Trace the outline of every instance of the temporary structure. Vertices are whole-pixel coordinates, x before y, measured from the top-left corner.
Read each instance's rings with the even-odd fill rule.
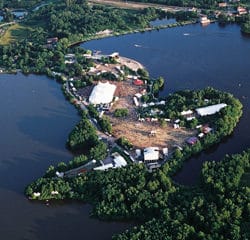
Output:
[[[111,84],[108,82],[105,83],[99,82],[94,88],[91,93],[90,98],[89,96],[89,101],[90,103],[95,105],[98,104],[106,104],[112,102],[113,98],[116,88],[117,87],[113,84]]]
[[[217,104],[205,107],[199,108],[196,109],[196,112],[201,116],[211,115],[216,113],[220,111],[223,108],[227,106],[227,104],[223,103],[219,104]]]

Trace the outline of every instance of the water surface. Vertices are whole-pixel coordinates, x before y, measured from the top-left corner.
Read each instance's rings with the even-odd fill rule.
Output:
[[[199,89],[209,86],[222,90],[230,92],[240,99],[244,106],[244,113],[242,118],[233,135],[224,140],[221,144],[198,156],[187,161],[182,169],[175,178],[176,181],[187,185],[196,183],[199,177],[201,167],[203,162],[207,160],[220,160],[226,153],[230,154],[240,152],[250,146],[250,128],[247,127],[250,120],[250,46],[250,39],[241,35],[240,28],[236,25],[232,25],[222,28],[215,24],[211,24],[206,27],[202,27],[198,24],[181,27],[117,37],[113,37],[100,40],[96,40],[83,44],[83,48],[100,50],[107,54],[118,50],[122,55],[138,60],[144,65],[153,77],[163,76],[165,79],[165,86],[161,96],[180,90],[187,89]]]
[[[23,194],[25,186],[34,180],[43,175],[48,166],[63,161],[68,161],[73,157],[65,148],[66,137],[70,131],[79,119],[77,112],[64,98],[59,85],[55,81],[42,76],[37,76],[33,75],[25,76],[21,74],[13,75],[0,74],[0,105],[1,113],[0,124],[1,128],[0,143],[0,150],[1,154],[0,161],[0,229],[1,239],[8,240],[29,240],[76,239],[80,237],[87,240],[98,239],[110,239],[113,234],[125,230],[130,224],[102,222],[96,219],[89,218],[91,206],[72,202],[51,204],[47,206],[43,203],[29,201]]]

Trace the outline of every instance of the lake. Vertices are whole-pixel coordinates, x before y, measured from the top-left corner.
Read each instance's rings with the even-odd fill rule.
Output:
[[[250,121],[250,57],[250,39],[240,34],[240,28],[236,25],[230,25],[225,27],[221,27],[216,24],[211,24],[205,27],[196,24],[182,27],[166,29],[162,30],[116,37],[112,37],[104,39],[92,41],[82,44],[83,47],[94,50],[99,50],[105,53],[109,53],[119,51],[121,55],[136,59],[146,67],[152,77],[164,76],[165,80],[165,84],[164,89],[161,94],[163,96],[178,90],[189,89],[199,89],[209,86],[222,90],[230,92],[240,99],[244,106],[244,112],[240,122],[233,134],[217,146],[187,161],[182,169],[174,178],[177,182],[187,185],[195,184],[199,178],[200,170],[204,161],[209,160],[220,160],[226,153],[230,154],[240,152],[250,146],[250,130],[247,126]]]
[[[21,74],[13,75],[0,74],[0,103],[1,115],[0,122],[1,126],[0,145],[1,156],[0,161],[0,229],[1,239],[12,240],[29,240],[76,239],[80,237],[86,240],[101,239],[110,239],[111,235],[125,230],[130,225],[124,223],[102,222],[96,219],[89,218],[91,206],[72,202],[51,204],[47,206],[43,203],[29,201],[23,194],[26,185],[32,181],[43,175],[48,166],[63,161],[69,161],[73,156],[66,150],[65,145],[68,134],[79,119],[77,112],[74,107],[65,100],[58,83],[46,77],[33,75],[25,76]]]
[[[111,239],[112,235],[123,231],[131,225],[127,223],[103,222],[89,217],[91,206],[80,203],[72,202],[61,203],[63,202],[51,203],[48,207],[43,203],[31,202],[25,198],[23,192],[26,185],[41,176],[49,165],[64,161],[69,161],[73,156],[65,149],[65,144],[68,134],[79,119],[77,112],[64,98],[58,83],[43,76],[31,75],[27,76],[20,74],[14,75],[0,74],[1,131],[0,140],[1,145],[0,172],[0,226],[1,239],[22,240],[78,239],[91,240],[99,239],[104,240]],[[117,37],[113,37],[94,41],[83,44],[86,48],[100,50],[107,54],[117,50],[122,55],[138,60],[147,68],[153,77],[162,76],[167,80],[162,95],[183,89],[199,89],[209,85],[219,89],[231,92],[244,103],[244,114],[233,134],[222,143],[210,150],[186,162],[183,168],[175,178],[178,182],[189,185],[197,182],[202,163],[206,160],[218,160],[226,153],[233,153],[241,151],[250,146],[250,132],[248,125],[250,118],[250,101],[249,97],[250,83],[250,39],[244,37],[240,34],[239,27],[232,25],[221,29],[216,23],[203,28],[198,24],[183,27]]]

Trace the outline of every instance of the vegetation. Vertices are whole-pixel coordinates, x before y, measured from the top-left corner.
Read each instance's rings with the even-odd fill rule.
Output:
[[[118,138],[116,142],[117,142],[117,144],[127,150],[128,150],[132,149],[133,145],[129,142],[129,140],[124,137],[119,137],[121,138]]]
[[[242,32],[248,34],[250,34],[250,15],[249,15],[242,24],[241,29]]]
[[[153,81],[152,90],[152,94],[156,96],[157,94],[158,96],[159,91],[162,90],[162,89],[164,85],[164,79],[161,77],[159,77],[159,78]]]
[[[110,134],[112,131],[112,126],[110,122],[109,118],[108,118],[105,116],[104,116],[100,119],[99,120],[99,124],[103,132],[106,132]]]
[[[72,151],[87,150],[91,148],[96,146],[98,143],[98,136],[97,136],[95,128],[93,126],[87,118],[86,114],[83,114],[82,118],[78,124],[77,124],[69,135],[68,141],[68,145],[69,147]]]
[[[212,239],[244,239],[247,235],[247,225],[249,221],[249,187],[246,182],[250,165],[250,150],[233,156],[227,156],[222,162],[206,162],[202,168],[200,184],[192,188],[188,188],[175,184],[170,177],[181,167],[184,160],[217,142],[222,138],[232,132],[242,113],[240,102],[230,94],[222,92],[209,88],[199,91],[182,91],[167,97],[167,106],[162,107],[173,110],[172,105],[176,107],[179,111],[183,110],[183,106],[190,107],[188,104],[195,106],[204,105],[204,99],[210,99],[208,104],[216,103],[220,100],[229,105],[213,118],[216,131],[191,146],[186,145],[182,150],[177,149],[161,169],[150,174],[142,164],[131,164],[124,168],[114,169],[105,172],[99,171],[91,171],[73,178],[55,178],[53,174],[56,170],[64,171],[78,165],[81,161],[85,162],[88,157],[84,156],[71,162],[69,167],[61,162],[56,168],[50,167],[45,176],[26,187],[26,193],[29,197],[42,200],[49,199],[75,199],[94,203],[93,214],[103,219],[138,219],[143,220],[144,224],[122,234],[113,237],[118,240],[133,239]],[[83,114],[82,119],[69,136],[69,143],[75,149],[90,147],[89,154],[89,159],[103,159],[106,155],[107,147],[105,143],[98,141],[90,123],[86,120],[86,114]],[[129,150],[132,145],[124,138],[119,138],[116,143]],[[89,106],[91,116],[97,115],[94,108]],[[40,196],[33,195],[39,191]],[[59,194],[54,194],[55,190]],[[85,145],[91,143],[91,146]]]
[[[116,109],[114,113],[114,116],[117,117],[126,117],[127,116],[129,112],[128,113],[128,109],[124,108],[119,108],[121,109]]]
[[[131,239],[221,239],[245,239],[246,234],[245,229],[241,226],[245,224],[249,221],[249,187],[242,185],[240,180],[250,166],[250,150],[249,150],[240,155],[227,156],[223,161],[205,163],[202,170],[201,181],[201,185],[193,188],[186,188],[173,184],[168,175],[168,168],[165,167],[157,172],[149,173],[145,170],[143,165],[131,165],[125,168],[110,170],[107,172],[90,172],[85,175],[67,179],[49,178],[44,177],[27,187],[26,194],[33,197],[33,192],[41,192],[39,199],[55,199],[70,198],[96,202],[94,214],[103,219],[113,219],[136,218],[148,221],[144,224],[113,238],[118,240]],[[51,194],[52,191],[58,191],[58,195]]]

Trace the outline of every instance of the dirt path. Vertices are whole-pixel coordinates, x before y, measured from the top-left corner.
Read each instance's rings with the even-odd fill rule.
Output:
[[[121,8],[130,9],[142,9],[150,7],[158,8],[163,10],[166,11],[174,12],[181,11],[186,11],[189,9],[186,7],[168,6],[164,5],[148,3],[143,3],[127,1],[115,0],[89,0],[90,3],[98,4],[109,5]]]

